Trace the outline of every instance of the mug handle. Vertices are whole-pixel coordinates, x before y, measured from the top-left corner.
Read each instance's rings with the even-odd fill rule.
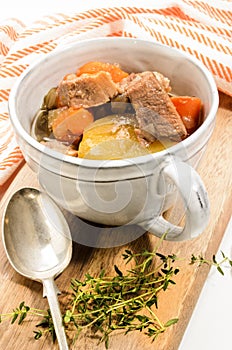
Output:
[[[161,215],[139,224],[142,227],[151,233],[159,237],[163,236],[165,233],[165,239],[173,241],[182,241],[195,238],[202,233],[208,224],[210,213],[208,196],[203,183],[199,175],[191,166],[175,158],[171,161],[169,158],[159,174],[164,176],[164,182],[167,178],[172,180],[179,192],[182,198],[185,210],[185,227],[176,226],[168,221]]]

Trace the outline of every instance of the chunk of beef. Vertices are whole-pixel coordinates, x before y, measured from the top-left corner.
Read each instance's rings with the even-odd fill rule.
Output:
[[[119,84],[119,89],[120,93],[124,93],[124,92],[127,88],[129,84],[134,83],[138,81],[143,77],[149,75],[147,74],[153,73],[156,78],[159,82],[162,87],[167,93],[171,91],[170,80],[162,74],[159,72],[153,71],[155,72],[146,71],[145,72],[139,73],[132,73],[122,80]]]
[[[127,84],[123,83],[121,87],[129,98],[135,109],[138,126],[142,132],[152,134],[156,139],[168,138],[174,141],[180,141],[187,136],[187,132],[181,118],[177,112],[164,87],[152,72],[145,72],[135,76],[132,80],[127,79]]]
[[[160,73],[158,72],[152,72],[162,87],[167,93],[171,91],[170,80],[166,77]]]
[[[57,89],[58,98],[58,102],[60,107],[65,106],[77,108],[83,107],[86,108],[99,105],[108,102],[112,98],[118,94],[118,85],[112,81],[111,75],[107,72],[102,71],[95,74],[84,74],[79,77],[73,77],[70,79],[63,80],[59,85]]]

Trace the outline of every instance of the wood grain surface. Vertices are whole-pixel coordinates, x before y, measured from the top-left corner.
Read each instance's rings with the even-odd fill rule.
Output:
[[[153,343],[147,336],[141,333],[133,332],[125,336],[120,332],[111,337],[109,350],[146,350],[150,349],[161,350],[177,350],[208,273],[209,268],[206,266],[199,268],[188,263],[191,254],[202,254],[207,257],[211,257],[217,250],[231,215],[232,191],[231,163],[232,147],[232,98],[220,93],[220,105],[217,116],[216,128],[210,141],[205,155],[198,169],[208,191],[211,207],[211,213],[209,225],[202,235],[196,239],[186,242],[163,242],[159,250],[165,254],[174,253],[185,258],[181,263],[179,261],[180,272],[176,277],[176,285],[171,286],[168,291],[160,295],[158,314],[160,318],[164,322],[171,318],[179,317],[179,321],[176,325],[170,328]],[[159,240],[148,232],[133,241],[120,247],[96,249],[77,243],[73,243],[73,257],[69,267],[55,280],[62,293],[59,297],[61,308],[63,308],[70,293],[70,281],[73,277],[82,278],[86,272],[96,274],[104,267],[110,275],[113,271],[113,265],[117,264],[122,270],[124,264],[121,256],[125,249],[130,249],[137,252],[144,248],[152,250]],[[8,312],[19,305],[23,300],[30,306],[41,309],[48,309],[47,300],[42,297],[42,285],[21,276],[13,270],[6,257],[3,246],[0,239],[0,313]],[[27,321],[21,326],[11,325],[7,322],[0,324],[0,349],[9,350],[53,350],[58,349],[58,344],[53,344],[49,337],[35,341],[33,333],[37,320]],[[1,190],[1,217],[8,200],[14,191],[21,187],[30,186],[38,187],[35,174],[24,164],[18,172]],[[99,349],[104,349],[104,344],[99,345],[94,337],[84,337],[77,341],[74,346],[70,345],[70,349],[88,350]],[[71,215],[66,213],[72,234],[77,234],[86,230],[86,224]],[[129,235],[133,232],[138,234],[138,228],[134,227],[119,228],[125,235]],[[97,234],[101,234],[102,228],[97,228]],[[107,234],[111,234],[113,229],[108,228]]]

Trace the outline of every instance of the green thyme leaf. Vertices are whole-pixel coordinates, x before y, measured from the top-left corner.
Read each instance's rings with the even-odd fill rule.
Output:
[[[12,324],[15,322],[18,317],[18,313],[16,311],[13,315],[11,323]]]
[[[114,265],[115,272],[121,277],[123,277],[123,274],[117,266],[118,265]]]
[[[164,327],[169,327],[177,323],[178,322],[178,318],[173,318],[175,319],[171,319],[164,324]]]
[[[220,274],[224,275],[224,273],[221,267],[219,266],[218,265],[217,269]]]

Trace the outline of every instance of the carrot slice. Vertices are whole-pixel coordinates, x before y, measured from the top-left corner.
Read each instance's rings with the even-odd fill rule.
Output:
[[[181,117],[184,124],[189,134],[193,133],[197,128],[199,126],[201,113],[202,105],[201,99],[197,97],[183,96],[178,96],[174,97],[171,97],[171,100],[175,107],[178,113]]]
[[[66,109],[61,109],[57,116],[53,121],[52,126],[53,133],[56,139],[72,143],[79,139],[83,132],[86,127],[91,124],[94,120],[93,115],[87,110],[83,108],[75,109],[71,107]]]
[[[128,76],[128,73],[127,73],[122,70],[116,65],[108,63],[95,61],[93,62],[89,62],[77,69],[76,75],[79,76],[83,74],[93,74],[103,71],[110,73],[113,81],[115,82],[119,82],[124,78]]]

